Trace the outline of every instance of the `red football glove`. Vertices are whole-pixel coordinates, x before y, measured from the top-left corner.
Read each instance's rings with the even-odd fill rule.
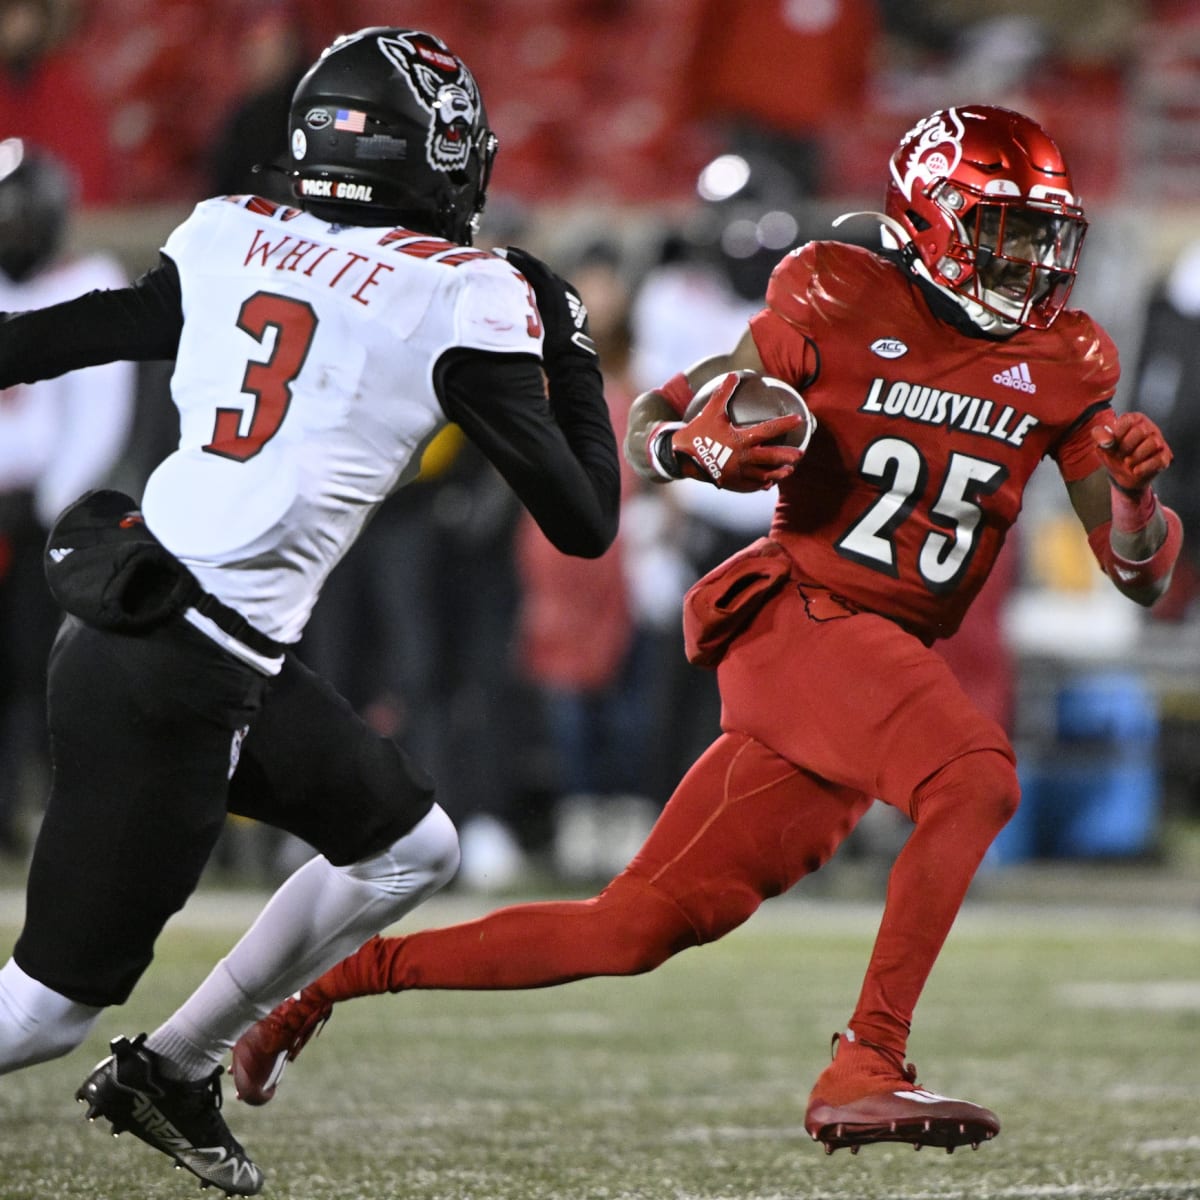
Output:
[[[753,492],[771,487],[790,475],[804,454],[804,450],[792,446],[764,444],[799,426],[805,419],[799,414],[786,415],[751,425],[737,426],[731,422],[726,405],[738,382],[738,376],[731,372],[715,390],[698,414],[673,432],[670,444],[683,475],[712,483],[721,489],[739,492]]]
[[[1173,455],[1158,427],[1144,413],[1128,412],[1116,416],[1113,420],[1101,426],[1094,426],[1091,431],[1100,457],[1108,471],[1114,485],[1128,493],[1140,493],[1151,485],[1155,477],[1171,463]]]

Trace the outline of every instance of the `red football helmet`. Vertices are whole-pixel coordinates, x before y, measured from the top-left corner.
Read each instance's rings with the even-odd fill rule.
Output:
[[[1044,130],[1030,118],[1004,108],[984,105],[949,108],[931,114],[906,134],[892,158],[885,204],[888,226],[912,259],[916,269],[962,306],[977,325],[990,332],[1049,327],[1068,300],[1087,223],[1062,154]]]

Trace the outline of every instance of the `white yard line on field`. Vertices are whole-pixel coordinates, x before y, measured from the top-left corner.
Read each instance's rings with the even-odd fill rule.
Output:
[[[1055,988],[1055,994],[1059,1001],[1072,1007],[1117,1010],[1180,1011],[1200,1011],[1200,980],[1180,980],[1176,981],[1087,981],[1062,984]]]

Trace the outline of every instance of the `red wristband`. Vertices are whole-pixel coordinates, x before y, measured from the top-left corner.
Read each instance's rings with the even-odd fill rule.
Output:
[[[1138,561],[1126,559],[1116,554],[1111,545],[1112,522],[1107,522],[1092,530],[1088,537],[1089,543],[1102,568],[1121,590],[1137,590],[1158,585],[1170,577],[1182,547],[1182,524],[1177,514],[1164,504],[1161,509],[1168,528],[1163,543],[1147,559]]]
[[[1139,533],[1150,523],[1159,507],[1159,503],[1152,487],[1146,486],[1135,492],[1129,492],[1112,483],[1111,491],[1112,526],[1122,533]]]

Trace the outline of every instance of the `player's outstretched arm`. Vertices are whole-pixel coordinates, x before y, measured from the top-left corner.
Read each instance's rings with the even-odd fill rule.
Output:
[[[16,313],[0,313],[0,389],[55,378],[70,371],[116,361],[148,361],[175,357],[182,325],[182,305],[178,274],[174,265],[165,255],[160,265],[147,272],[129,287],[89,292],[74,299],[40,309]]]
[[[1153,605],[1166,591],[1182,544],[1182,525],[1177,515],[1158,500],[1153,487],[1154,480],[1171,463],[1173,455],[1157,425],[1141,412],[1122,413],[1092,428],[1091,434],[1103,468],[1067,487],[1074,507],[1088,531],[1089,542],[1102,568],[1122,593],[1143,606]]]

